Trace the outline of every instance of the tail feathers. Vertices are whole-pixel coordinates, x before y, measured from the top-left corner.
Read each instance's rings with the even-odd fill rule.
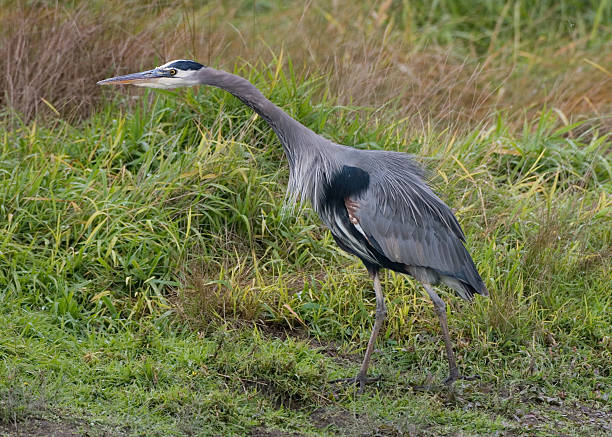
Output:
[[[489,296],[489,293],[482,280],[479,281],[478,288],[469,283],[457,278],[448,276],[444,276],[440,279],[444,284],[451,288],[462,298],[468,301],[472,301],[474,294],[479,294],[485,296]]]

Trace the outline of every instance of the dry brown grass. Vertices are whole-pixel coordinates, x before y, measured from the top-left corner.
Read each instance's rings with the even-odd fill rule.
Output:
[[[165,59],[189,57],[223,68],[231,68],[235,62],[272,62],[283,51],[290,57],[299,75],[323,75],[338,103],[378,107],[394,106],[392,118],[404,118],[418,127],[429,124],[457,128],[481,122],[497,111],[505,111],[518,127],[522,120],[545,106],[558,109],[568,121],[585,116],[605,116],[610,113],[612,97],[612,43],[596,49],[589,48],[589,41],[568,36],[566,40],[527,42],[518,50],[512,42],[493,44],[485,54],[479,54],[464,45],[441,45],[420,36],[421,29],[403,29],[394,22],[393,2],[381,1],[373,7],[356,7],[349,0],[294,2],[275,11],[244,7],[244,2],[219,2],[199,8],[156,2],[126,6],[123,2],[108,0],[109,8],[97,9],[86,2],[75,7],[14,4],[0,10],[0,26],[5,30],[0,37],[0,64],[2,68],[0,104],[15,110],[26,120],[51,111],[45,100],[65,116],[85,117],[100,104],[102,91],[95,82],[108,75],[146,68]]]
[[[51,7],[23,7],[13,9],[1,17],[0,26],[4,30],[1,45],[2,49],[1,62],[4,74],[1,78],[3,91],[1,104],[11,107],[28,120],[46,108],[45,100],[65,114],[77,111],[84,116],[95,106],[97,93],[94,78],[98,76],[100,70],[104,71],[116,60],[122,62],[126,61],[124,54],[128,52],[137,54],[137,59],[150,55],[135,35],[123,40],[112,36],[115,30],[104,14],[95,16],[83,6],[73,10],[67,10],[60,6]],[[127,63],[134,66],[134,58]]]
[[[190,263],[189,267],[181,273],[185,277],[183,286],[171,299],[173,306],[181,317],[201,332],[205,332],[221,323],[238,323],[255,320],[261,310],[254,280],[254,268],[246,257],[239,253],[249,253],[248,248],[242,246],[241,251],[235,248],[241,246],[235,242],[226,241],[230,250],[225,258],[214,264],[204,264],[200,261]]]

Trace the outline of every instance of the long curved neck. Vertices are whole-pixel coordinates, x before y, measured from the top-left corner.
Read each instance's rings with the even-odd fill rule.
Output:
[[[210,68],[205,68],[200,71],[200,83],[217,87],[229,92],[258,113],[272,128],[279,138],[289,163],[290,174],[288,191],[290,200],[310,200],[316,210],[317,202],[321,195],[320,191],[330,180],[332,174],[339,169],[339,161],[330,156],[333,143],[321,137],[291,117],[263,96],[261,92],[246,79],[223,71]]]
[[[292,170],[300,153],[309,143],[313,144],[317,142],[307,140],[319,137],[315,133],[291,117],[265,97],[258,89],[247,80],[239,76],[220,70],[219,71],[209,67],[202,70],[202,83],[208,85],[220,88],[230,93],[239,99],[246,105],[250,107],[268,123],[280,139]]]

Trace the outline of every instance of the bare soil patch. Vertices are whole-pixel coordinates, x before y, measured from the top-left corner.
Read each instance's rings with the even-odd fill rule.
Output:
[[[58,419],[57,421],[40,418],[31,417],[15,423],[7,424],[0,424],[0,436],[22,437],[35,437],[39,436],[52,437],[80,437],[85,435],[90,436],[109,436],[114,435],[103,431],[93,431],[87,423],[77,421]]]
[[[298,437],[303,434],[285,432],[280,430],[270,429],[263,427],[258,427],[252,429],[249,435],[251,437]]]

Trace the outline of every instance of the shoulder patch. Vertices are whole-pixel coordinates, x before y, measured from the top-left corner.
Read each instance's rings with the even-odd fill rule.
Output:
[[[370,177],[368,173],[361,168],[350,166],[343,166],[340,171],[332,176],[329,186],[329,197],[333,197],[344,200],[346,198],[352,195],[357,195],[364,191],[369,187],[370,181]]]

